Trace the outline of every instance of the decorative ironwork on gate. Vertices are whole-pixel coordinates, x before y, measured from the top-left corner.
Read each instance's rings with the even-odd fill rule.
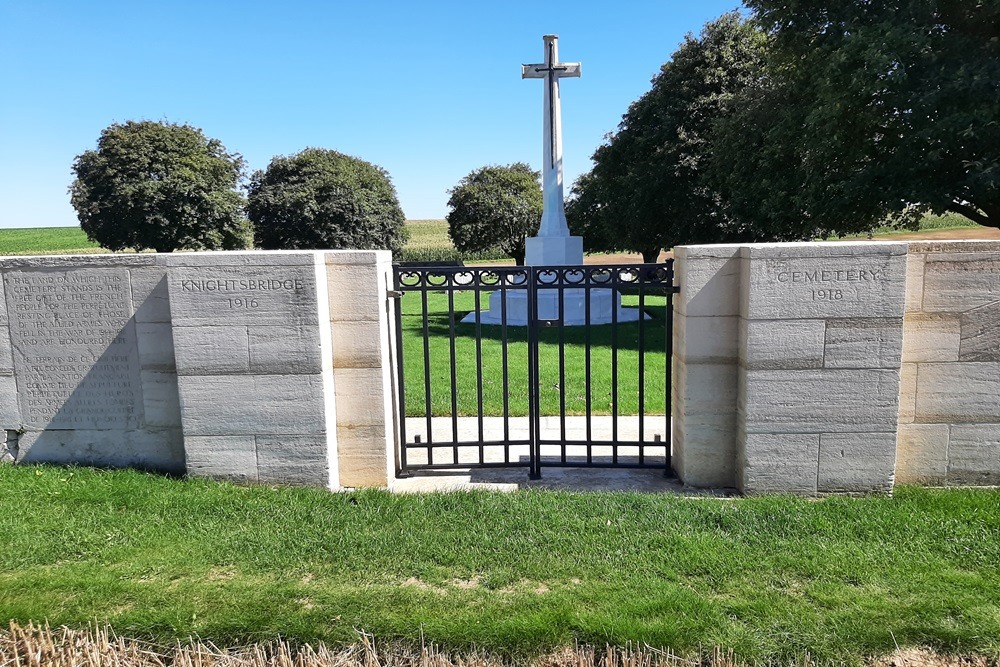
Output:
[[[493,267],[395,265],[397,379],[401,428],[397,470],[402,477],[416,470],[512,466],[527,466],[532,477],[539,477],[544,466],[659,467],[670,473],[671,352],[673,265],[672,260],[659,264]]]

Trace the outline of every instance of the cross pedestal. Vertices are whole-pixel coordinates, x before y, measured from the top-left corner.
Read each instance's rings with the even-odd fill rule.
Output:
[[[579,265],[583,263],[583,239],[579,236],[570,236],[544,236],[530,237],[526,239],[526,245],[525,264],[533,266],[556,265],[564,266],[569,265]]]
[[[588,324],[586,308],[587,291],[590,293],[590,315],[589,324],[607,324],[613,321],[622,322],[639,321],[639,308],[624,308],[620,304],[620,296],[614,289],[593,289],[569,288],[563,290],[563,316],[560,322],[567,327]],[[528,324],[527,294],[525,290],[510,291],[498,290],[489,294],[489,311],[481,311],[481,324],[501,324],[502,300],[506,295],[506,324],[510,326],[524,326]],[[536,303],[538,319],[545,320],[559,320],[559,289],[539,289],[536,293]],[[472,312],[463,318],[463,322],[474,323],[476,314]],[[617,310],[617,318],[613,320],[613,310]]]

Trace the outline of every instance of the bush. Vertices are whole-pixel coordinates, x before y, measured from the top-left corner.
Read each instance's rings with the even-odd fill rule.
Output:
[[[249,189],[248,214],[253,224],[257,246],[264,249],[389,249],[398,255],[406,240],[405,220],[394,188],[385,170],[368,162],[332,150],[308,148],[297,154],[273,158],[266,170],[254,172]]]
[[[71,202],[89,239],[112,251],[153,249],[160,253],[180,249],[243,249],[251,244],[250,228],[243,214],[244,198],[236,188],[244,170],[244,161],[240,155],[228,152],[219,140],[206,138],[201,130],[187,125],[148,121],[129,121],[123,124],[113,124],[102,131],[96,151],[89,150],[76,157],[72,168],[76,177],[70,188]]]
[[[542,194],[538,180],[541,175],[522,162],[506,166],[485,166],[468,174],[450,192],[448,221],[449,235],[456,248],[463,253],[479,253],[499,251],[514,258],[519,265],[524,263],[526,236],[537,233],[542,213]]]

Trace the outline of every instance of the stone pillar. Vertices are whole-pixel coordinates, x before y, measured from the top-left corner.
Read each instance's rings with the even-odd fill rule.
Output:
[[[906,279],[906,243],[839,242],[833,243],[766,244],[744,246],[740,252],[741,268],[738,400],[738,486],[746,493],[780,492],[813,493],[890,491],[894,476],[904,294]]]
[[[946,484],[1000,484],[1000,241],[922,241],[909,243],[907,291],[904,327],[897,460],[897,481],[903,483]]]
[[[674,300],[673,358],[673,425],[672,434],[674,467],[684,484],[697,487],[736,487],[736,438],[737,332],[739,317],[739,245],[713,245],[675,247],[675,279],[681,290]]]
[[[387,251],[329,251],[324,253],[329,291],[329,311],[336,393],[336,428],[338,443],[340,484],[345,487],[385,487],[395,475],[396,409],[394,377],[392,373],[395,301],[387,297],[392,278],[391,253]]]
[[[162,258],[169,267],[169,299],[187,470],[189,474],[273,483],[302,484],[337,487],[335,434],[328,421],[332,410],[333,381],[328,343],[324,347],[320,323],[328,321],[322,253],[306,252],[265,252],[181,254]]]

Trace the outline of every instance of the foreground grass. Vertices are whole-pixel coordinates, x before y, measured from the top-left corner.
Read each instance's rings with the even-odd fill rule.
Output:
[[[426,640],[449,650],[481,649],[506,655],[532,655],[574,641],[598,645],[642,642],[693,655],[716,646],[730,647],[742,660],[787,662],[808,653],[821,662],[853,662],[903,646],[928,646],[947,652],[998,655],[1000,642],[1000,491],[900,489],[894,498],[808,500],[776,497],[733,500],[684,498],[660,495],[533,492],[395,496],[379,492],[333,494],[318,490],[237,487],[204,481],[179,481],[138,473],[5,465],[0,470],[0,614],[5,619],[82,626],[89,622],[110,623],[119,633],[167,642],[194,635],[221,645],[282,637],[295,642],[353,643],[360,628],[382,639]]]

